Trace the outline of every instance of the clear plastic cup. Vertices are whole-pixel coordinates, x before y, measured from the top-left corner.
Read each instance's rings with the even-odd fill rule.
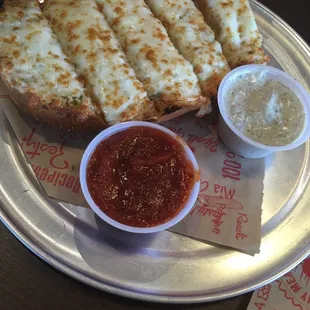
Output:
[[[221,139],[226,146],[234,152],[246,158],[260,158],[265,157],[275,152],[291,150],[298,147],[307,141],[310,135],[310,97],[307,91],[292,77],[288,74],[276,68],[264,65],[246,65],[235,69],[225,76],[219,88],[218,95],[218,103],[220,112],[218,132]],[[237,76],[241,74],[253,73],[257,73],[259,72],[263,72],[267,74],[269,78],[279,82],[283,84],[293,91],[299,98],[304,108],[305,114],[305,126],[299,137],[293,143],[283,146],[270,146],[259,143],[247,137],[236,128],[228,116],[227,102],[223,99],[229,85],[229,82]]]
[[[187,158],[192,164],[195,171],[199,176],[199,167],[194,155],[186,143],[179,137],[176,134],[164,127],[159,125],[146,122],[135,121],[131,122],[128,122],[115,125],[103,131],[93,139],[91,143],[88,146],[83,155],[80,167],[80,180],[82,191],[87,202],[94,212],[103,220],[109,224],[121,230],[136,233],[155,233],[169,228],[175,225],[183,219],[191,210],[197,199],[200,187],[200,180],[197,179],[191,188],[188,200],[180,211],[172,219],[165,223],[157,226],[143,228],[141,227],[136,227],[125,225],[116,221],[105,214],[96,204],[93,200],[89,192],[87,184],[87,169],[90,158],[97,147],[100,143],[109,137],[119,132],[132,127],[149,127],[154,128],[163,132],[174,138],[183,148]]]

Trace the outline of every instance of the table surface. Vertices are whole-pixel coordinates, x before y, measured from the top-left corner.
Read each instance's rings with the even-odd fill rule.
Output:
[[[192,310],[196,309],[219,310],[245,310],[251,297],[251,293],[231,299],[213,303],[194,305],[169,305],[145,303],[127,299],[105,293],[87,286],[81,283],[64,275],[51,267],[38,258],[17,241],[13,235],[0,223],[0,309],[5,310],[21,309],[25,310],[30,309],[73,309],[77,310],[82,309],[110,309],[114,310],[123,309],[182,309]],[[261,0],[261,2],[275,12],[285,20],[310,44],[309,18],[310,6],[310,0]]]

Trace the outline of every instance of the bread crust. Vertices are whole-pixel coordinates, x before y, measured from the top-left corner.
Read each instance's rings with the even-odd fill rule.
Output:
[[[0,81],[2,81],[6,87],[9,95],[16,107],[17,107],[24,112],[39,120],[62,127],[75,129],[76,130],[80,128],[98,129],[107,127],[107,126],[101,117],[94,112],[85,102],[81,103],[78,107],[66,106],[58,100],[54,100],[48,104],[43,103],[40,97],[33,93],[27,92],[23,93],[18,90],[8,83],[2,73],[0,73]]]
[[[156,109],[160,115],[164,115],[170,113],[168,112],[172,110],[189,109],[194,110],[199,108],[201,106],[209,103],[209,99],[201,95],[199,95],[193,98],[186,98],[179,96],[175,96],[163,95],[157,98],[151,98],[151,99],[154,103]]]
[[[41,121],[76,131],[87,130],[98,130],[107,128],[108,126],[101,117],[89,108],[85,103],[77,107],[68,107],[52,101],[49,105],[43,104],[40,97],[33,93],[22,93],[12,86],[8,84],[3,75],[0,72],[0,80],[5,84],[10,97],[15,106],[23,112]],[[145,113],[137,116],[136,120],[155,122],[159,123],[171,120],[189,112],[197,110],[205,103],[205,98],[201,97],[193,102],[192,105],[182,108],[174,105],[174,102],[170,102],[171,109],[176,109],[172,112],[160,112],[153,109],[149,110],[145,106]],[[157,101],[157,105],[162,105],[163,107],[167,107],[167,102],[161,102]]]
[[[156,106],[160,106],[160,104],[167,109],[167,106],[171,106],[171,109],[176,109],[172,112],[164,113],[162,111],[159,113],[158,122],[163,122],[168,121],[174,118],[176,118],[182,115],[192,111],[198,110],[204,105],[208,105],[209,103],[206,99],[206,98],[202,96],[193,101],[190,106],[188,101],[184,102],[177,102],[180,103],[176,106],[174,101],[167,103],[167,101],[161,103],[157,102]]]

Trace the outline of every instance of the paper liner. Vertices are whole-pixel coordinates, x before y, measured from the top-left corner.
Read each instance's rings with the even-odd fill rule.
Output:
[[[192,113],[162,124],[181,136],[193,150],[201,169],[201,188],[199,197],[194,207],[188,216],[181,222],[170,230],[174,232],[204,241],[208,241],[235,248],[250,254],[258,253],[261,239],[261,207],[263,195],[263,183],[265,167],[263,159],[257,160],[250,160],[242,158],[229,151],[218,139],[215,127],[207,125],[207,120],[199,120]],[[0,84],[1,105],[7,118],[28,161],[47,195],[53,198],[79,205],[86,205],[79,183],[79,167],[83,152],[90,141],[94,137],[94,133],[74,133],[39,122],[28,116],[21,114],[6,96]]]
[[[282,277],[271,284],[266,285],[253,293],[253,295],[247,310],[310,310],[310,257],[302,263]]]

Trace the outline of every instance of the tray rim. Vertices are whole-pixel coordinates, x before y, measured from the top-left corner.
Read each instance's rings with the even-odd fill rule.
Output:
[[[82,271],[77,271],[65,264],[65,262],[56,260],[46,251],[39,245],[29,237],[22,227],[21,227],[11,219],[9,215],[5,214],[3,207],[3,202],[6,198],[1,196],[0,203],[0,220],[16,238],[18,240],[27,248],[37,256],[54,268],[71,277],[85,284],[106,292],[116,295],[141,301],[152,302],[176,304],[184,304],[208,302],[221,300],[245,294],[273,281],[288,272],[300,263],[310,255],[310,243],[298,252],[296,253],[295,258],[281,266],[274,275],[252,286],[237,292],[228,292],[217,297],[201,296],[184,297],[180,296],[176,297],[167,295],[162,296],[158,295],[149,295],[149,294],[136,291],[130,291],[125,288],[117,287],[111,284],[107,284],[96,279],[83,275]],[[299,43],[310,53],[310,47],[299,34],[280,17],[275,13],[257,0],[249,0],[286,27],[287,31],[291,33]],[[7,206],[11,203],[7,202]]]

